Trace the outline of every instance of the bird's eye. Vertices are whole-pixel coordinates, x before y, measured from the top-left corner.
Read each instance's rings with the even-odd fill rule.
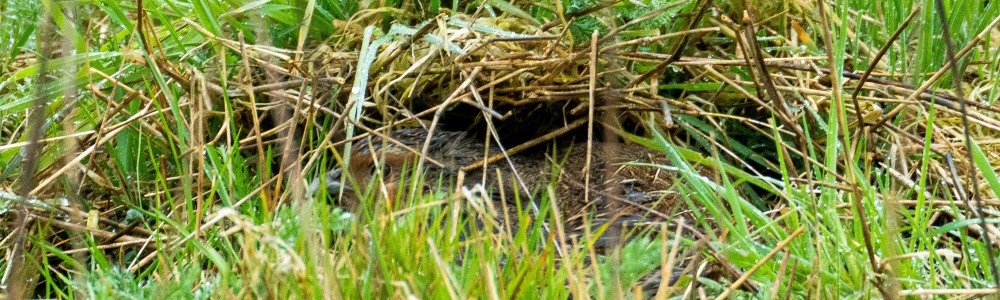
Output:
[[[390,166],[383,164],[382,167],[382,172],[381,176],[383,177],[387,177],[391,176],[392,172],[392,168]],[[378,171],[378,165],[372,165],[371,169],[370,170],[370,174],[373,178],[377,175]]]

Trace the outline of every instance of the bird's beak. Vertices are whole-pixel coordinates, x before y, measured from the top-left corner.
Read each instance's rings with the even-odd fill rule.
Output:
[[[350,184],[346,184],[343,182],[341,177],[342,173],[342,168],[336,168],[331,170],[325,174],[326,178],[327,189],[328,193],[333,194],[339,194],[342,188],[345,191],[354,191]]]

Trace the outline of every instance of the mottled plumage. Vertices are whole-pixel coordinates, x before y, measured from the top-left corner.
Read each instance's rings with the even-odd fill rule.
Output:
[[[585,167],[587,155],[586,143],[554,143],[511,156],[509,162],[505,159],[467,172],[463,184],[486,183],[491,197],[500,208],[500,178],[506,204],[513,204],[515,188],[520,193],[522,202],[530,198],[521,188],[513,171],[514,169],[537,200],[545,185],[555,180],[554,191],[563,220],[576,219],[580,216],[590,216],[602,219],[616,217],[620,220],[640,220],[642,215],[650,210],[666,212],[673,208],[674,198],[669,190],[676,175],[662,168],[638,165],[629,163],[668,165],[664,155],[634,144],[598,142],[593,145],[590,172],[590,196],[585,198]],[[409,188],[399,189],[400,178],[409,176],[427,136],[423,128],[395,130],[389,134],[390,140],[374,137],[359,140],[353,144],[348,167],[344,168],[358,184],[345,184],[345,196],[340,204],[351,210],[355,210],[367,187],[374,186],[378,195],[392,199],[403,199]],[[486,152],[490,155],[501,153],[500,148],[491,143],[488,149],[483,142],[462,132],[436,130],[430,142],[424,167],[426,180],[421,192],[441,187],[446,190],[455,184],[459,169],[484,159]],[[341,169],[335,169],[327,173],[328,191],[335,195],[340,191]],[[372,180],[379,178],[380,182],[370,185]],[[498,179],[496,169],[503,175]],[[562,168],[553,168],[554,162]],[[403,191],[404,195],[398,195],[398,191]]]

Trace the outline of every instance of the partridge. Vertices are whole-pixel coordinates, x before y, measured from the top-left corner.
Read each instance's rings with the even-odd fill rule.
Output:
[[[502,151],[494,143],[485,143],[463,132],[435,131],[430,141],[423,166],[425,180],[418,191],[410,186],[412,174],[427,136],[425,129],[398,129],[385,136],[389,139],[373,136],[354,143],[346,167],[333,169],[326,174],[328,192],[336,196],[342,189],[341,206],[352,211],[356,210],[369,193],[388,200],[406,199],[411,192],[425,193],[437,189],[452,190],[461,169],[466,169],[463,185],[483,184],[488,192],[476,196],[488,199],[501,213],[495,216],[495,230],[511,234],[521,222],[518,211],[511,209],[517,206],[525,208],[527,203],[546,195],[553,199],[564,222],[563,227],[573,243],[588,229],[592,234],[602,227],[609,229],[597,235],[590,245],[597,251],[603,252],[622,243],[622,235],[608,233],[621,232],[648,220],[661,220],[678,206],[678,197],[673,188],[674,178],[680,178],[663,154],[633,143],[595,142],[589,152],[591,159],[589,168],[585,167],[588,155],[587,143],[553,142],[544,147],[516,154],[478,168],[465,168]],[[660,284],[660,269],[656,269],[640,283],[646,292],[655,292]],[[667,281],[672,285],[686,271],[677,267]],[[476,226],[482,226],[481,220],[476,220]],[[589,185],[586,176],[589,171]]]
[[[553,182],[554,199],[563,218],[580,220],[583,216],[628,219],[638,220],[647,213],[661,214],[672,209],[677,199],[670,189],[676,174],[660,166],[668,165],[667,159],[661,154],[639,145],[626,143],[595,142],[591,151],[590,169],[585,169],[587,154],[586,143],[569,144],[562,142],[517,154],[482,167],[469,169],[465,174],[463,185],[483,183],[490,192],[487,196],[496,202],[503,200],[512,205],[515,198],[522,200],[537,199],[547,191],[546,186]],[[340,205],[349,210],[356,210],[367,192],[391,200],[402,199],[415,190],[409,185],[399,186],[404,182],[408,183],[427,136],[427,131],[420,128],[396,130],[387,135],[389,139],[373,136],[354,143],[346,167],[333,169],[326,174],[328,191],[336,196],[343,187],[344,195]],[[501,149],[493,143],[486,144],[466,133],[436,130],[430,140],[424,163],[425,180],[418,193],[440,189],[451,190],[457,179],[459,170],[482,160],[488,155],[501,154]],[[585,175],[590,171],[589,184]]]

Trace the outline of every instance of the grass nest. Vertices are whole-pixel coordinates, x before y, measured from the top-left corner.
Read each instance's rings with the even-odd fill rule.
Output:
[[[558,139],[591,137],[588,129],[645,136],[666,136],[664,143],[683,150],[685,160],[714,171],[713,202],[697,204],[733,214],[706,216],[715,227],[700,229],[721,244],[729,233],[763,245],[779,245],[803,232],[794,214],[813,225],[846,230],[839,220],[862,229],[852,241],[864,244],[865,270],[885,275],[897,271],[899,249],[883,248],[881,240],[922,235],[900,216],[919,219],[920,226],[935,226],[938,238],[924,247],[966,254],[986,269],[981,247],[1000,248],[1000,232],[994,223],[969,221],[997,217],[1000,156],[997,83],[998,19],[968,20],[949,42],[947,56],[928,39],[902,40],[899,33],[916,35],[935,24],[915,8],[900,16],[878,21],[853,8],[786,0],[782,7],[744,2],[685,1],[646,6],[624,1],[579,2],[577,7],[515,5],[502,0],[486,5],[423,8],[410,1],[394,7],[357,8],[355,14],[301,30],[300,38],[267,38],[272,31],[234,23],[235,29],[181,17],[167,21],[142,9],[123,16],[136,21],[134,43],[115,55],[72,56],[51,41],[38,41],[38,52],[25,50],[3,65],[11,76],[4,77],[0,89],[18,101],[0,102],[0,111],[13,110],[0,121],[0,161],[7,163],[0,176],[3,221],[4,249],[24,252],[25,231],[40,235],[26,251],[47,252],[49,257],[89,251],[76,233],[99,239],[93,251],[115,251],[148,245],[157,251],[202,238],[201,231],[223,225],[255,233],[269,232],[227,209],[257,198],[265,204],[253,210],[272,212],[308,198],[306,184],[338,160],[343,143],[402,127],[441,128],[495,138],[510,149]],[[752,291],[760,287],[747,279],[767,252],[755,256],[713,244],[704,248],[729,275],[726,282]],[[219,182],[213,164],[229,147],[240,150],[246,181]],[[798,275],[831,279],[844,265],[807,268],[805,263],[825,263],[805,246],[793,253],[802,263]],[[121,250],[131,261],[129,272],[137,272],[157,259],[157,252]],[[64,95],[49,105],[50,121],[32,121],[29,101]],[[869,279],[884,296],[910,283],[878,275]],[[68,88],[49,81],[29,81],[37,72],[70,78]],[[167,225],[178,213],[195,220],[184,230]],[[152,215],[159,225],[143,229],[135,214]],[[80,72],[67,75],[43,64],[59,62]],[[55,136],[29,134],[62,123]],[[886,58],[904,52],[895,48],[920,52],[915,58]],[[114,44],[107,35],[94,35],[94,45]],[[894,72],[897,64],[907,64],[911,72]],[[816,293],[811,287],[795,285],[800,293]],[[810,237],[820,243],[841,240]],[[67,115],[86,122],[66,122]],[[130,154],[145,159],[128,161]]]

